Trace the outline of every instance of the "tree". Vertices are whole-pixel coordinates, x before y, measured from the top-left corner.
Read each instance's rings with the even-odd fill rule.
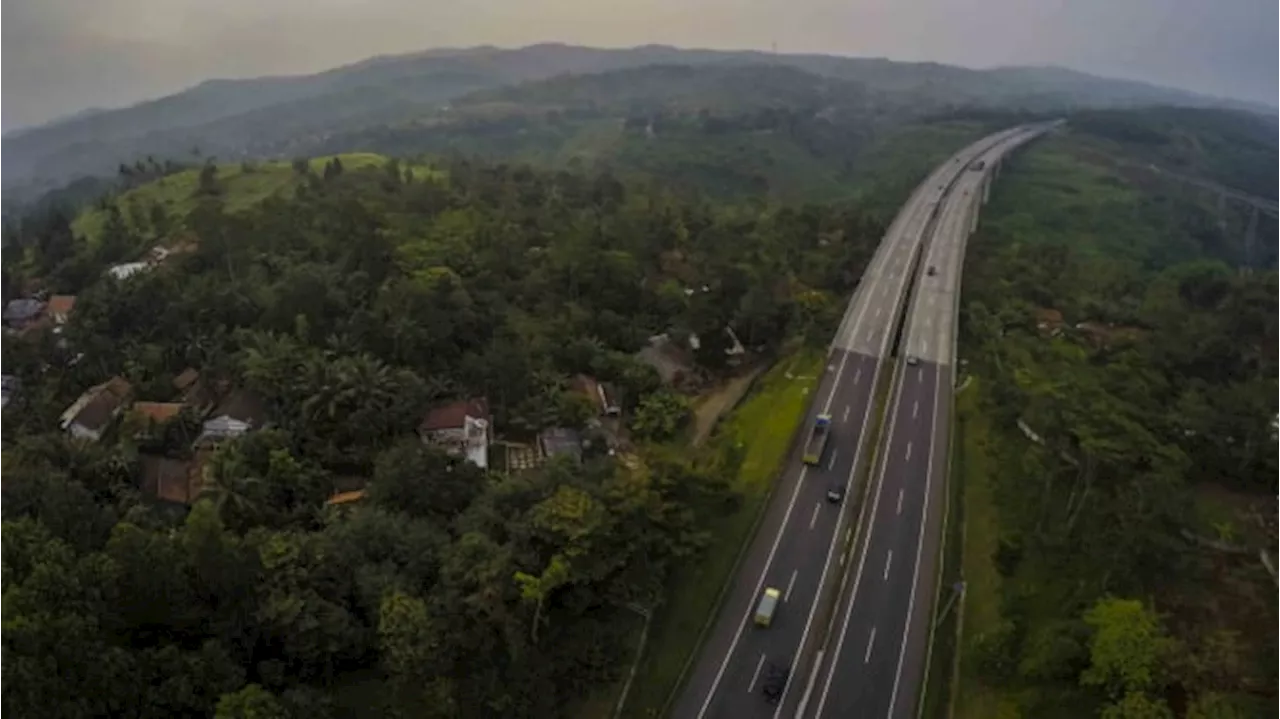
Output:
[[[538,644],[538,629],[542,622],[543,609],[551,593],[571,579],[569,561],[562,555],[556,553],[538,576],[517,571],[513,577],[520,588],[522,598],[535,606],[531,627],[531,643]]]
[[[375,468],[373,480],[367,490],[370,501],[390,511],[400,511],[415,517],[446,519],[456,516],[465,510],[484,489],[485,479],[483,471],[468,461],[448,456],[438,448],[427,446],[415,438],[403,440],[379,456]]]
[[[1107,597],[1097,601],[1084,615],[1084,620],[1094,632],[1090,642],[1090,664],[1081,675],[1083,685],[1101,687],[1114,697],[1162,689],[1166,674],[1166,662],[1174,645],[1166,635],[1157,615],[1137,600]]]
[[[391,591],[383,597],[378,614],[378,628],[379,646],[384,667],[396,680],[420,686],[437,675],[443,667],[441,652],[440,628],[431,619],[425,602],[420,598],[397,591]]]
[[[196,194],[203,196],[216,196],[222,194],[222,188],[218,180],[218,167],[211,159],[202,166],[198,176],[198,181]]]
[[[646,396],[636,409],[630,425],[637,436],[657,441],[671,439],[687,425],[690,417],[690,411],[687,401],[682,397],[668,390],[662,390]]]
[[[1141,691],[1129,691],[1121,699],[1105,706],[1101,713],[1102,719],[1173,719],[1173,713],[1163,699],[1151,696]]]
[[[276,696],[257,684],[248,684],[239,690],[231,693],[223,694],[218,700],[215,710],[215,719],[289,719],[290,716]]]

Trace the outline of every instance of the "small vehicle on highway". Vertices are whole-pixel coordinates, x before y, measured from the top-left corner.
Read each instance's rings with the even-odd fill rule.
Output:
[[[927,269],[927,276],[936,276],[936,266],[930,265]]]
[[[838,503],[842,501],[844,494],[844,488],[839,485],[835,485],[828,489],[826,496],[828,501],[832,503]]]
[[[916,366],[920,363],[918,357],[910,354],[906,356],[906,363],[910,366]]]
[[[780,699],[785,689],[789,676],[790,667],[769,663],[762,684],[762,692],[768,702],[775,703]]]
[[[766,628],[770,626],[774,615],[780,602],[781,597],[781,593],[778,589],[771,587],[767,587],[764,591],[758,604],[754,619],[757,626]]]

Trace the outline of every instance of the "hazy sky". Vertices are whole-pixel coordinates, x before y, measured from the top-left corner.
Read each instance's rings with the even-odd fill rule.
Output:
[[[933,61],[979,67],[1007,64],[1056,64],[1099,74],[1144,80],[1219,95],[1276,103],[1278,0],[464,0],[5,0],[3,7],[3,125],[6,130],[95,106],[118,106],[173,92],[208,78],[313,72],[378,54],[402,53],[431,47],[488,44],[511,47],[548,41],[611,47],[658,43],[689,47],[768,49],[776,41],[779,52],[817,52]]]

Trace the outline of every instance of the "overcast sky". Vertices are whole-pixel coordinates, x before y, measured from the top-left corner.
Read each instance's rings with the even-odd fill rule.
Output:
[[[549,41],[620,48],[649,43],[728,49],[768,49],[775,41],[780,52],[814,52],[933,61],[976,67],[1010,64],[1056,64],[1099,74],[1136,79],[1276,105],[1278,0],[464,0],[5,0],[3,7],[3,127],[8,130],[96,106],[119,106],[177,91],[209,78],[314,72],[374,55],[408,52],[433,47],[489,44],[511,47]]]

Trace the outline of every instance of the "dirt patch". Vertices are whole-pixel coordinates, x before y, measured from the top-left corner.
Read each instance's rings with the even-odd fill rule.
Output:
[[[742,400],[754,380],[767,367],[761,364],[747,370],[746,373],[733,378],[700,396],[694,403],[694,434],[692,442],[693,446],[699,446],[709,437],[718,420]]]

